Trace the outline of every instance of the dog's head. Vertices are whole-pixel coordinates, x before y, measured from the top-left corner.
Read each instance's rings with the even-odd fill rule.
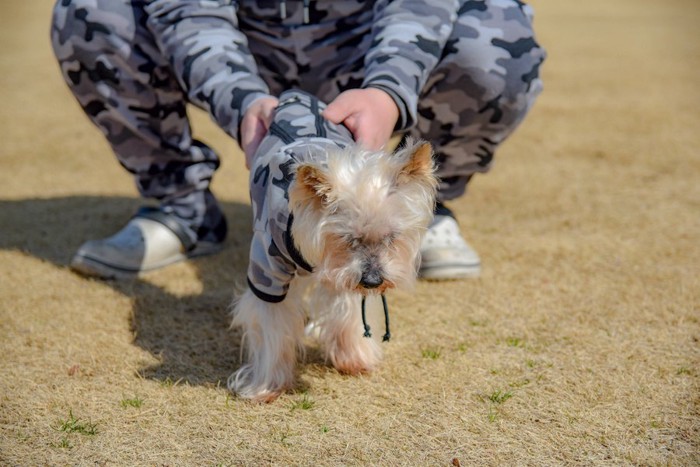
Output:
[[[337,290],[357,291],[363,294],[382,293],[389,288],[410,286],[415,281],[421,239],[433,215],[436,186],[431,146],[427,143],[409,141],[394,154],[368,151],[356,147],[331,152],[323,163],[304,163],[297,166],[295,179],[290,188],[290,208],[294,216],[292,234],[298,249],[307,261],[312,264],[321,281]]]

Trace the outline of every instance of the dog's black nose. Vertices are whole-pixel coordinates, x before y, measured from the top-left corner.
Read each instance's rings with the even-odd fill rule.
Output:
[[[376,271],[368,271],[363,273],[360,282],[361,286],[367,289],[373,289],[378,287],[382,285],[383,279],[380,273]]]

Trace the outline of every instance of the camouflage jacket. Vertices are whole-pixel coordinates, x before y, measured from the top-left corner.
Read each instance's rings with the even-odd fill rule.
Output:
[[[290,213],[288,190],[294,176],[295,167],[301,162],[312,160],[323,161],[328,149],[342,148],[353,142],[350,132],[343,126],[336,125],[323,118],[320,114],[325,107],[318,99],[300,91],[286,91],[281,96],[273,121],[254,158],[250,174],[250,193],[254,216],[254,230],[251,245],[248,272],[248,284],[257,297],[268,302],[280,302],[285,298],[290,282],[297,273],[304,274],[312,271],[312,266],[307,263],[296,248],[291,233],[293,217]]]
[[[264,29],[266,24],[278,25],[282,22],[291,29],[303,25],[309,29],[322,22],[336,21],[338,31],[347,26],[346,19],[356,12],[372,9],[372,44],[365,57],[365,72],[361,87],[377,87],[389,93],[397,104],[400,114],[397,130],[407,129],[415,123],[418,96],[445,49],[460,6],[466,0],[311,0],[311,7],[303,6],[308,2],[279,0],[146,0],[147,24],[162,52],[168,59],[181,85],[192,102],[208,110],[218,123],[237,139],[240,119],[253,101],[269,93],[269,89],[258,73],[256,62],[248,47],[248,38],[239,30],[239,19],[246,15],[260,19],[255,25]],[[274,27],[268,31],[260,30],[260,34],[272,34]],[[294,24],[295,18],[299,18],[299,24]]]

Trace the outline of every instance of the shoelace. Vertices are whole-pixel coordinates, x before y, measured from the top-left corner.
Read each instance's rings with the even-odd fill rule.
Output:
[[[385,319],[385,333],[383,336],[382,341],[385,342],[389,341],[391,337],[389,326],[389,318],[388,307],[386,298],[384,294],[381,295]],[[363,296],[361,304],[362,318],[364,330],[363,336],[368,338],[372,338],[371,329],[366,319],[366,296]]]

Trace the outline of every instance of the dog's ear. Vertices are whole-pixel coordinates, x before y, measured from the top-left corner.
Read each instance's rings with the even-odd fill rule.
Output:
[[[409,142],[404,150],[411,151],[407,162],[398,174],[397,181],[398,185],[414,181],[433,177],[434,165],[432,158],[433,152],[430,143],[424,142],[414,145]]]
[[[331,185],[328,181],[326,174],[316,166],[308,164],[301,164],[296,171],[296,182],[294,188],[294,195],[297,200],[306,199],[316,199],[324,204],[328,204],[331,189]]]

